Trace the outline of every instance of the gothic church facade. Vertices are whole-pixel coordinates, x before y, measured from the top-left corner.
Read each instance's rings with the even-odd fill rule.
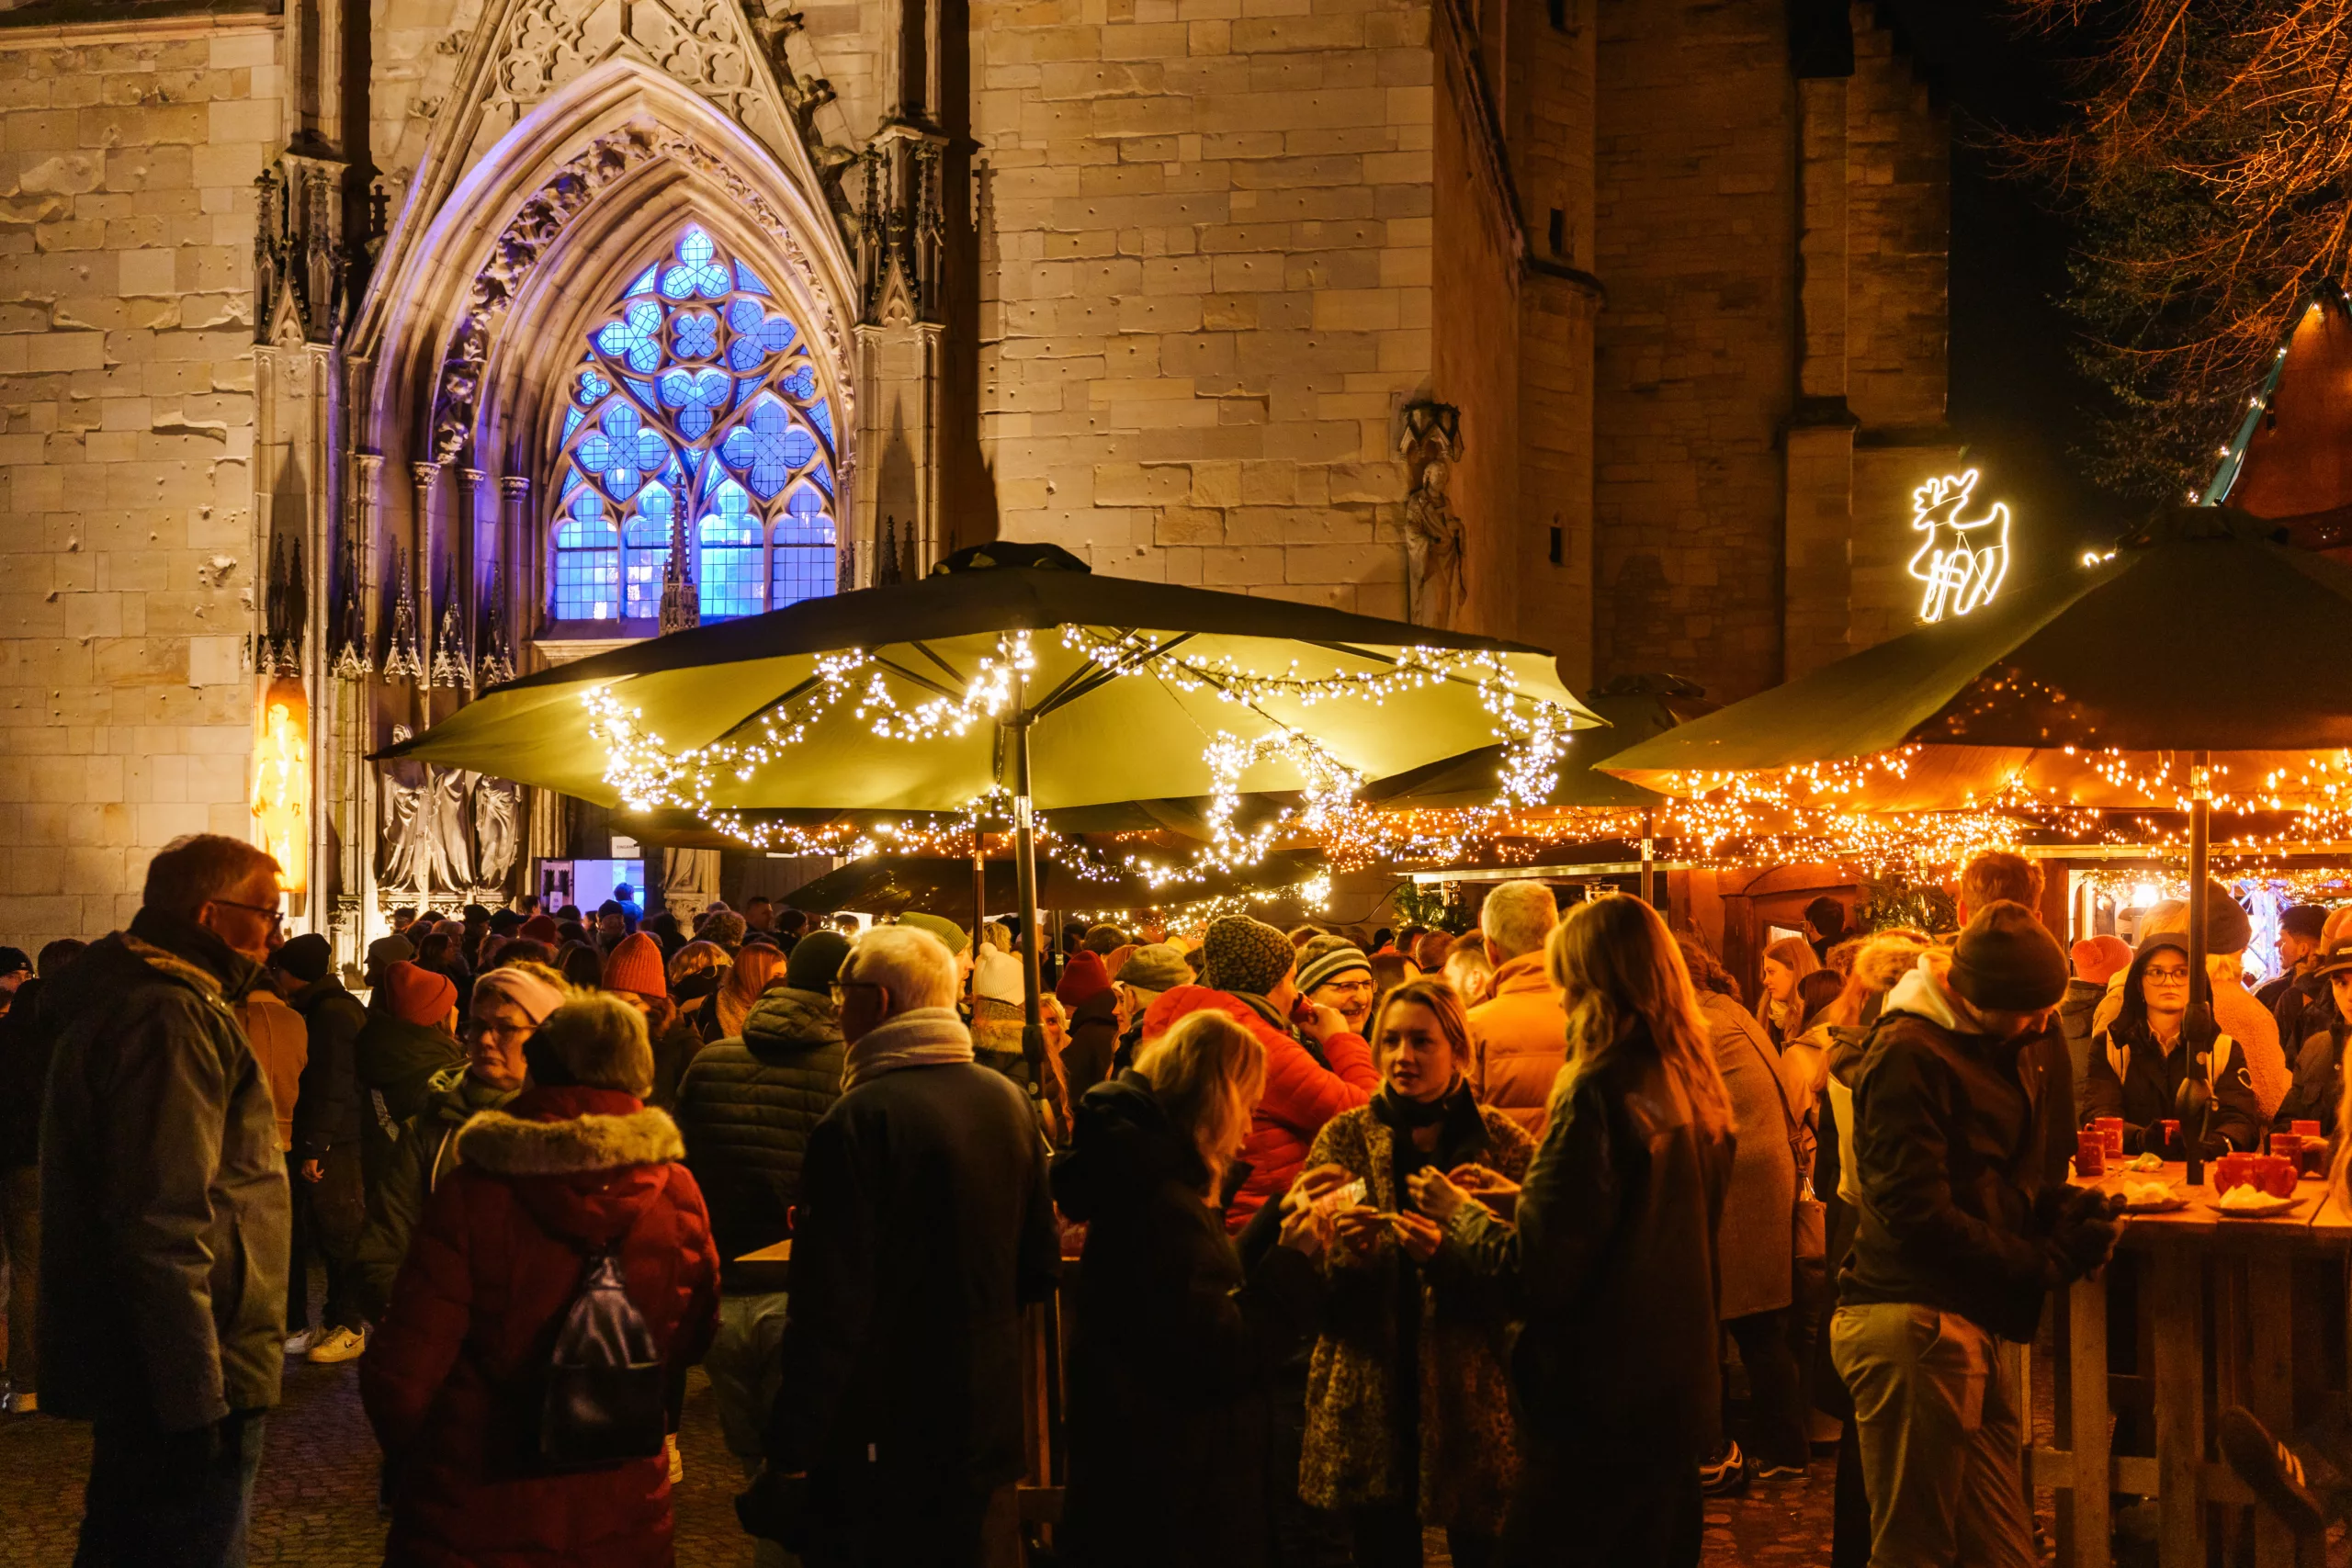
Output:
[[[389,777],[367,754],[500,680],[660,631],[917,573],[956,547],[1001,537],[1056,542],[1105,571],[1322,603],[1554,648],[1572,685],[1665,670],[1736,697],[1896,630],[1904,620],[1905,495],[1951,454],[1945,421],[1946,124],[1898,39],[1858,0],[38,0],[0,11],[0,942],[101,933],[129,918],[147,855],[192,829],[254,835],[289,861],[299,921],[355,952],[404,892],[490,896],[566,848],[562,804],[486,779]],[[462,791],[456,840],[387,831],[437,790]]]

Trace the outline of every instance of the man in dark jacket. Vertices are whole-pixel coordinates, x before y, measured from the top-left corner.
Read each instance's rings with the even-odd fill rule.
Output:
[[[331,944],[323,935],[311,933],[292,939],[272,955],[268,969],[280,992],[304,1020],[310,1043],[296,1098],[289,1168],[293,1180],[295,1250],[289,1274],[287,1352],[302,1355],[322,1340],[362,1336],[367,1323],[354,1253],[368,1213],[361,1159],[361,1093],[356,1074],[356,1042],[368,1017],[334,972]],[[318,1330],[309,1325],[307,1255],[314,1249],[324,1259],[327,1291]]]
[[[2279,973],[2254,991],[2257,1001],[2277,1015],[2287,991],[2312,972],[2322,953],[2328,910],[2320,905],[2303,904],[2289,908],[2280,913],[2277,947],[2281,964]],[[2282,1031],[2281,1039],[2292,1055],[2293,1038]],[[2305,999],[2314,993],[2306,990]]]
[[[96,1424],[77,1565],[241,1564],[266,1409],[278,1399],[290,1216],[288,1189],[270,1090],[232,1009],[254,984],[280,929],[277,863],[253,846],[220,835],[175,840],[149,863],[141,908],[128,930],[99,941],[59,977],[44,999],[60,1028],[45,1104],[41,1168],[40,1400],[47,1412]]]
[[[1996,1340],[2030,1341],[2047,1291],[2103,1263],[2117,1230],[2106,1198],[2048,1181],[2043,1160],[2056,1066],[2039,1046],[2068,982],[2065,956],[2025,906],[2001,899],[1978,909],[1955,943],[1946,977],[1923,965],[1896,984],[1873,1031],[1854,1091],[1853,1150],[1860,1224],[1832,1329],[1833,1358],[1854,1399],[1876,1562],[2025,1568],[2036,1561],[2019,1464],[2022,1413]]]
[[[797,1211],[781,1382],[767,1437],[768,1469],[740,1506],[748,1527],[800,1551],[814,1568],[872,1564],[978,1565],[1012,1528],[1012,1483],[1022,1473],[1021,1309],[1049,1295],[1059,1266],[1044,1147],[1026,1096],[1001,1075],[974,1063],[968,1032],[956,1015],[955,960],[934,936],[902,925],[866,931],[842,969],[844,1094],[809,1134]]]
[[[696,1055],[681,1081],[675,1114],[686,1142],[688,1168],[702,1189],[721,1260],[721,1324],[705,1362],[716,1395],[723,1437],[730,1451],[754,1474],[764,1458],[763,1425],[779,1390],[781,1339],[787,1304],[780,1267],[743,1264],[742,1257],[788,1238],[810,1134],[841,1096],[844,1047],[831,987],[850,945],[839,932],[821,931],[797,943],[783,976],[753,1003],[741,1037],[717,1041]],[[781,1551],[762,1541],[761,1568],[782,1562]]]

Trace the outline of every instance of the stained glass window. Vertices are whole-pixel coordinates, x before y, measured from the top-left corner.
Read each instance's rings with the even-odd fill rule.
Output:
[[[694,562],[702,619],[709,621],[758,613],[833,592],[836,581],[832,415],[805,336],[758,273],[698,225],[689,224],[634,277],[608,312],[594,321],[561,418],[554,529],[554,616],[560,620],[653,621],[658,616],[672,529],[683,525]]]

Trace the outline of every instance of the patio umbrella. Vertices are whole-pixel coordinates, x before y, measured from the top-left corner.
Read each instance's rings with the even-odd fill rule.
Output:
[[[975,892],[971,862],[957,857],[876,855],[860,858],[786,894],[785,903],[817,915],[842,910],[891,915],[918,908],[968,923],[974,919]],[[1129,876],[1105,880],[1041,855],[1036,866],[1035,896],[1042,909],[1149,909],[1163,902],[1142,878]],[[1254,866],[1212,876],[1197,892],[1209,897],[1288,887],[1324,869],[1323,856],[1311,849],[1272,852]],[[978,900],[982,910],[1012,908],[1022,896],[1014,864],[994,861],[986,867],[985,890]]]
[[[1346,776],[1381,777],[1510,735],[1524,738],[1534,774],[1566,731],[1600,723],[1559,683],[1547,652],[1518,645],[1278,600],[1096,575],[1057,547],[1001,543],[959,551],[922,581],[808,601],[783,610],[673,634],[495,686],[447,720],[382,756],[420,756],[632,809],[683,807],[729,831],[737,810],[782,807],[956,812],[993,791],[1009,795],[1015,827],[1033,1045],[1037,1046],[1034,812],[1147,799],[1297,790],[1323,795]],[[1246,860],[1259,846],[1220,839],[1219,853]]]
[[[2225,507],[2174,507],[2159,513],[2098,564],[2052,576],[1961,619],[1927,626],[1622,751],[1604,765],[1619,777],[1680,795],[1761,786],[1857,809],[1949,809],[2017,801],[2083,807],[2172,807],[2186,799],[2190,819],[2190,886],[2206,885],[2212,803],[2247,810],[2345,806],[2352,792],[2352,669],[2334,652],[2352,617],[2352,569],[2274,542],[2272,526]],[[2193,1006],[2211,1007],[2205,986],[2206,900],[2190,898]]]

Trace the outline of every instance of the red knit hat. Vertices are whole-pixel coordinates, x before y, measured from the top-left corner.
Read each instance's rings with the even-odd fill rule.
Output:
[[[1112,988],[1112,980],[1100,954],[1091,950],[1082,949],[1071,957],[1055,990],[1056,997],[1067,1007],[1074,1009]]]
[[[524,921],[517,933],[522,939],[542,942],[551,947],[557,946],[560,940],[558,924],[552,917],[541,912]]]
[[[382,983],[391,1012],[407,1022],[426,1028],[438,1027],[447,1019],[457,1005],[458,988],[449,977],[403,960],[390,966]]]
[[[628,992],[639,996],[665,998],[669,996],[662,954],[658,942],[647,933],[638,932],[628,936],[605,956],[601,985],[605,990]]]

